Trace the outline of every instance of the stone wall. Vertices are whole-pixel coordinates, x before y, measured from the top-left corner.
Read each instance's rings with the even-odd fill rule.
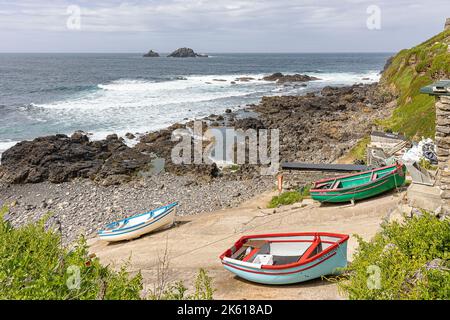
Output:
[[[436,139],[438,162],[439,169],[436,181],[437,186],[441,189],[442,209],[442,214],[446,215],[450,215],[450,97],[446,96],[438,96],[436,102]]]
[[[301,187],[306,185],[310,185],[314,182],[321,179],[330,178],[344,175],[347,173],[337,172],[308,171],[283,170],[279,173],[283,176],[283,191],[295,190]]]
[[[450,18],[447,18],[446,21],[445,26],[445,30],[450,30]]]

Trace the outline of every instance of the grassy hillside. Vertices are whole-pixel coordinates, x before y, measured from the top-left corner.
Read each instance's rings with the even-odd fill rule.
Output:
[[[449,50],[450,36],[450,29],[437,35],[423,43],[413,48],[400,51],[392,60],[390,64],[383,74],[380,84],[382,85],[383,90],[388,90],[398,95],[397,106],[391,118],[380,122],[381,125],[386,129],[402,133],[408,137],[418,141],[422,136],[427,137],[434,137],[435,127],[435,121],[434,98],[420,93],[420,88],[437,80],[450,77],[450,54]]]

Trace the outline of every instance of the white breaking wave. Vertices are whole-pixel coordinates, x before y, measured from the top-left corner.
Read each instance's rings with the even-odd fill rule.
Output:
[[[191,103],[215,100],[224,98],[244,96],[255,92],[255,87],[266,85],[270,83],[266,81],[257,81],[258,77],[263,75],[244,75],[254,78],[254,81],[232,83],[238,76],[194,76],[186,78],[186,80],[176,80],[160,82],[156,82],[143,80],[122,79],[105,84],[97,85],[100,90],[82,96],[73,98],[69,100],[59,101],[46,104],[34,105],[46,109],[94,109],[98,110],[113,109],[117,107],[126,107],[133,108],[146,106],[148,107],[181,103]]]
[[[213,113],[220,114],[228,108],[235,110],[249,103],[256,103],[264,95],[274,95],[301,94],[306,90],[317,90],[328,85],[350,85],[356,83],[369,83],[378,81],[380,77],[378,70],[365,73],[333,73],[307,72],[308,75],[317,77],[322,80],[308,82],[306,87],[295,85],[280,86],[272,82],[259,80],[267,74],[218,75],[196,76],[191,76],[181,79],[159,82],[146,80],[126,79],[120,79],[107,83],[99,84],[96,91],[82,92],[68,99],[44,104],[32,104],[33,113],[28,115],[50,126],[49,134],[53,133],[57,127],[58,132],[69,134],[79,129],[91,133],[94,140],[101,139],[112,132],[123,136],[126,132],[139,133],[158,130],[176,123],[196,119],[207,116]],[[11,141],[0,142],[0,153],[16,143]],[[247,82],[235,80],[241,77],[249,77],[254,79]],[[293,72],[282,72],[288,74]]]
[[[355,73],[309,73],[310,76],[314,76],[321,79],[316,82],[327,82],[332,85],[351,85],[357,83],[365,83],[365,84],[369,83],[378,82],[381,76],[380,71],[371,71],[363,74]]]
[[[0,141],[0,164],[1,162],[1,156],[3,152],[12,147],[20,141],[13,141],[7,140],[9,141]]]

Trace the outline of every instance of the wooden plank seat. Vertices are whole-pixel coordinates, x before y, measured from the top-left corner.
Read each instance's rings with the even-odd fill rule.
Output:
[[[268,241],[265,240],[249,240],[243,244],[241,248],[234,253],[231,257],[232,259],[236,259],[246,261],[251,257],[246,258],[246,257],[251,255],[245,255],[245,251],[246,252],[248,248],[252,248],[251,254],[253,252],[252,256]],[[243,259],[248,258],[245,260]]]

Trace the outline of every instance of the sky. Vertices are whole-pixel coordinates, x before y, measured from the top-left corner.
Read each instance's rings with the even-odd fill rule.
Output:
[[[56,0],[50,1],[28,0],[20,1],[0,0],[0,52],[145,52],[150,49],[165,53],[186,46],[203,53],[226,52],[393,52],[413,46],[442,31],[446,17],[450,17],[450,0],[417,1],[411,0],[202,0],[140,0],[120,1]]]

